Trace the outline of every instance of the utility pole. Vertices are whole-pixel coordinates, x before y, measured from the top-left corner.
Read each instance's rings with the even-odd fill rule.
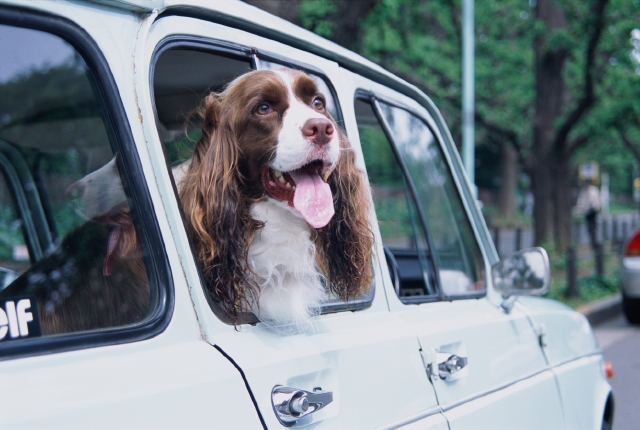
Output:
[[[462,107],[462,124],[463,128],[462,132],[463,162],[469,180],[472,185],[477,197],[477,187],[475,187],[475,152],[474,129],[474,0],[463,0],[462,15],[462,54],[463,58],[462,77],[462,90],[463,94]]]

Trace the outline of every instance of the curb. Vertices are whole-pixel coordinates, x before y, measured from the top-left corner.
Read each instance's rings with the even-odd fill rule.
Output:
[[[576,310],[584,315],[593,327],[616,316],[622,312],[622,301],[621,294],[617,292],[617,294],[577,307]]]

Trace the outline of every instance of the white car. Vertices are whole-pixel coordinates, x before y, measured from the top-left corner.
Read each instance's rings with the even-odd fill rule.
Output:
[[[446,429],[610,429],[614,401],[603,371],[603,358],[587,319],[558,302],[528,296],[544,294],[549,285],[549,265],[543,249],[531,249],[499,261],[444,120],[429,98],[414,87],[354,53],[242,2],[193,0],[110,0],[79,2],[1,0],[0,5],[0,309],[0,428],[279,428],[286,426],[331,429],[397,428]],[[326,108],[344,129],[372,190],[373,208],[368,218],[375,237],[372,287],[347,303],[329,296],[305,330],[285,331],[261,322],[252,313],[241,314],[235,326],[207,291],[192,250],[171,166],[189,158],[201,126],[184,120],[208,92],[221,90],[234,78],[253,69],[296,68],[309,74],[326,98]],[[95,283],[113,272],[112,250],[95,245],[122,232],[87,221],[82,215],[100,213],[101,201],[71,185],[102,167],[118,171],[140,246],[148,286],[143,297],[133,298],[132,277],[111,278],[108,284]],[[84,305],[76,310],[62,330],[49,319],[54,310],[75,301]],[[98,265],[82,265],[91,254],[100,260]],[[15,291],[21,279],[34,287]],[[36,287],[49,281],[55,290]]]

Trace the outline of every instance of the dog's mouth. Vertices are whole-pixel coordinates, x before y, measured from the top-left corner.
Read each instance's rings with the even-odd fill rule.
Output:
[[[297,169],[287,172],[281,172],[265,166],[262,167],[261,174],[262,183],[265,190],[271,197],[281,201],[285,201],[303,215],[308,224],[315,228],[320,228],[327,225],[335,213],[330,186],[327,182],[330,171],[322,175],[324,164],[321,160],[315,160]]]

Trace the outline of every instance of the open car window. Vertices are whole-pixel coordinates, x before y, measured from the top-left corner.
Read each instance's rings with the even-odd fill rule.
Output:
[[[197,141],[201,135],[201,122],[197,111],[208,94],[222,91],[233,79],[254,69],[256,65],[260,69],[274,70],[293,67],[302,70],[314,79],[319,89],[326,97],[327,111],[341,124],[341,115],[335,94],[327,80],[320,73],[307,70],[303,67],[296,67],[290,63],[281,63],[238,52],[236,56],[231,54],[201,47],[196,48],[187,41],[183,44],[173,41],[170,46],[158,48],[153,67],[153,90],[159,135],[164,145],[169,163],[173,169],[173,175],[179,191],[180,176],[185,172]],[[375,290],[371,288],[346,303],[332,294],[327,287],[327,297],[319,312],[324,313],[361,309],[370,306]],[[210,307],[221,320],[227,323],[232,322],[205,287]],[[257,317],[249,312],[240,312],[238,323],[253,323],[258,321]],[[325,280],[321,278],[323,285]]]
[[[200,106],[205,96],[212,92],[219,92],[236,77],[251,70],[251,63],[246,59],[214,54],[210,52],[188,47],[178,47],[162,51],[157,57],[153,70],[153,92],[157,118],[158,131],[171,165],[175,167],[191,157],[195,143],[200,138],[201,124],[196,111]]]
[[[0,44],[0,57],[4,59],[0,82],[0,347],[32,338],[99,330],[139,324],[147,320],[157,302],[157,295],[150,285],[145,262],[145,246],[139,239],[131,217],[132,210],[121,181],[119,155],[112,150],[113,133],[105,121],[106,114],[93,73],[75,49],[59,37],[37,30],[0,25],[0,40],[16,42]]]

